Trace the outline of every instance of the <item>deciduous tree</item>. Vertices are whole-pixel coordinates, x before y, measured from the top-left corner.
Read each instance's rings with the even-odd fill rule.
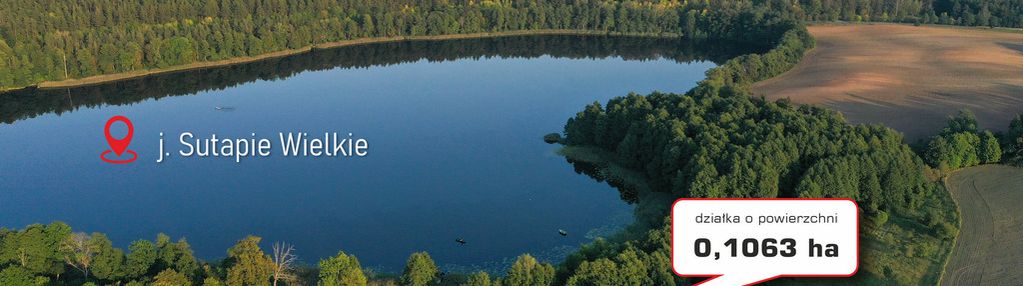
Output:
[[[427,252],[416,252],[410,256],[406,263],[403,273],[400,278],[400,284],[404,286],[425,286],[432,282],[438,274],[438,268]]]
[[[367,285],[367,278],[364,273],[358,260],[355,256],[348,255],[342,251],[336,255],[320,261],[319,268],[320,268],[318,286],[363,286]]]
[[[273,263],[269,256],[262,252],[258,244],[262,238],[254,236],[248,236],[238,242],[228,250],[228,270],[226,282],[227,286],[263,286],[270,285],[270,280],[273,270]]]

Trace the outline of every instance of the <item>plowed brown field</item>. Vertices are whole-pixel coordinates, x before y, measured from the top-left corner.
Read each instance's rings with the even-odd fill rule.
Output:
[[[795,102],[819,105],[840,111],[852,123],[881,123],[905,133],[910,141],[936,134],[945,124],[947,117],[966,107],[975,113],[982,128],[1004,131],[1013,115],[1023,113],[1023,32],[982,29],[889,24],[812,26],[808,28],[817,41],[817,47],[788,73],[753,85],[754,93],[771,99],[790,98]]]

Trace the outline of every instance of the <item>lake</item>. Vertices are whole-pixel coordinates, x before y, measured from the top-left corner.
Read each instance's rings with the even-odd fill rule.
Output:
[[[620,200],[618,191],[577,172],[541,136],[562,130],[565,121],[588,104],[635,92],[685,92],[704,76],[704,71],[743,51],[716,44],[686,42],[674,39],[592,36],[521,36],[481,39],[397,42],[314,50],[309,53],[237,65],[157,75],[105,84],[65,89],[30,89],[0,94],[0,226],[18,228],[34,223],[65,221],[77,231],[106,233],[120,248],[137,239],[154,239],[159,232],[188,240],[199,258],[221,258],[235,241],[249,234],[263,237],[264,251],[276,240],[294,244],[303,262],[312,264],[341,250],[357,256],[364,266],[399,272],[409,254],[427,250],[442,268],[450,270],[501,269],[522,252],[554,263],[594,237],[609,235],[632,222],[632,206]],[[198,137],[267,138],[276,143],[278,132],[349,133],[370,143],[366,157],[286,157],[226,158],[171,157],[157,164],[160,133],[164,134],[169,153],[179,151],[178,134],[189,131]],[[138,161],[122,165],[107,164],[98,156],[109,147],[103,133],[106,121],[117,114],[131,119],[135,130],[129,149],[138,153]],[[128,128],[118,123],[110,132],[122,138]]]

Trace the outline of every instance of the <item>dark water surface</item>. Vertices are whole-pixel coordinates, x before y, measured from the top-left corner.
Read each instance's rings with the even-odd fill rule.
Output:
[[[555,260],[594,237],[609,234],[632,221],[631,209],[613,188],[579,174],[540,139],[544,133],[561,131],[565,120],[593,101],[602,101],[631,92],[684,92],[705,76],[703,72],[740,51],[725,51],[723,46],[663,39],[586,36],[532,36],[465,40],[399,42],[339,48],[233,66],[159,75],[88,87],[47,90],[24,90],[0,95],[0,226],[20,228],[29,224],[63,220],[79,231],[104,232],[121,248],[136,239],[154,239],[158,232],[188,239],[199,258],[219,258],[237,240],[249,234],[264,237],[264,247],[277,240],[293,243],[307,264],[342,250],[357,255],[364,265],[397,271],[411,252],[425,250],[447,269],[494,268],[522,253],[533,253],[542,259]],[[350,133],[369,142],[369,155],[361,158],[287,158],[280,156],[277,132]],[[273,142],[272,156],[264,158],[184,158],[179,156],[178,134],[188,131],[199,137],[268,138]],[[129,149],[140,154],[137,162],[113,166],[100,160],[100,152],[109,149],[104,138],[104,124],[113,115],[126,115],[134,124],[134,137]],[[156,164],[161,131],[172,157]],[[126,127],[115,124],[115,137],[124,136]],[[570,232],[568,237],[558,235],[558,228]],[[468,244],[458,245],[454,239],[463,238]]]

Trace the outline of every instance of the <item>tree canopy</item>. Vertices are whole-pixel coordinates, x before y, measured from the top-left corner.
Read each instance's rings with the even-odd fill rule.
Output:
[[[947,126],[940,134],[933,137],[927,144],[924,154],[924,158],[928,164],[941,170],[948,171],[983,164],[997,163],[1001,161],[1002,151],[999,141],[991,131],[979,131],[976,119],[973,113],[967,110],[963,110],[956,116],[950,118]]]
[[[425,286],[432,282],[438,274],[438,269],[431,257],[425,252],[416,252],[411,255],[406,263],[404,270],[400,278],[400,285],[407,286]]]
[[[261,238],[254,236],[248,236],[238,242],[228,250],[228,258],[226,262],[228,270],[226,279],[225,281],[227,285],[242,285],[251,286],[270,285],[270,279],[272,272],[272,262],[269,256],[262,251],[259,246]]]
[[[1011,122],[1008,130],[1004,135],[1002,141],[1003,150],[1004,154],[1002,159],[1006,164],[1023,167],[1023,115],[1017,115]]]
[[[929,143],[923,160],[904,143],[901,134],[879,125],[848,125],[839,113],[812,106],[796,106],[784,99],[772,102],[750,96],[749,84],[780,74],[795,65],[815,43],[802,24],[804,20],[894,21],[1019,27],[1023,22],[1021,7],[1008,0],[913,0],[872,2],[864,0],[740,1],[425,1],[403,0],[361,1],[183,0],[122,3],[118,1],[50,1],[13,0],[0,11],[0,89],[25,86],[42,82],[250,56],[330,42],[377,37],[398,37],[550,29],[586,30],[615,34],[665,34],[750,42],[771,46],[769,52],[738,56],[707,72],[707,78],[685,94],[655,93],[643,95],[634,94],[587,106],[565,124],[563,144],[599,150],[616,164],[636,172],[660,198],[695,197],[851,197],[859,202],[868,218],[882,226],[890,214],[912,222],[923,221],[947,241],[958,231],[942,216],[923,217],[928,202],[939,189],[923,176],[927,164],[956,168],[999,161],[1020,162],[1023,155],[1023,122],[1018,118],[1000,140],[1007,152],[999,152],[998,135],[979,131],[971,113],[952,118],[948,128]],[[67,284],[269,285],[273,266],[270,257],[260,249],[260,237],[248,236],[229,249],[225,260],[211,264],[196,260],[187,241],[159,235],[155,241],[133,242],[126,255],[101,234],[73,233],[65,223],[45,225],[31,225],[21,230],[0,229],[0,285],[40,285],[49,281]],[[497,282],[503,285],[668,285],[688,282],[670,273],[670,222],[662,212],[638,218],[650,226],[615,243],[599,240],[571,255],[557,268],[523,254]],[[367,283],[356,258],[340,253],[321,262],[318,282],[324,285]],[[398,281],[403,285],[429,285],[441,274],[427,252],[412,253]],[[488,275],[478,274],[467,280],[477,285],[491,283]]]
[[[652,34],[679,32],[679,10],[674,2],[644,1],[635,2],[561,1],[423,1],[414,0],[346,1],[180,0],[171,2],[69,1],[48,1],[44,6],[33,0],[15,0],[0,11],[0,58],[8,59],[0,63],[0,88],[27,86],[40,82],[173,66],[203,61],[213,61],[300,48],[322,43],[377,37],[400,37],[548,29],[563,29]]]
[[[797,20],[830,21],[880,21],[949,24],[953,25],[1023,27],[1023,6],[1011,0],[844,0],[803,0],[790,3],[775,1],[669,1],[647,0],[585,1],[431,1],[411,0],[355,1],[179,0],[171,2],[61,1],[11,0],[0,11],[0,59],[0,89],[28,86],[43,82],[133,71],[249,56],[337,41],[379,37],[399,37],[551,29],[643,34],[678,34],[693,38],[711,37],[746,40],[756,42],[771,40],[769,35],[745,34],[747,25],[761,25],[779,18],[759,11],[751,13],[750,6],[759,5],[773,12],[782,12]]]
[[[358,260],[355,256],[349,255],[342,251],[335,256],[319,261],[319,277],[318,286],[363,286],[367,285],[367,279]]]
[[[502,284],[507,285],[538,286],[552,285],[554,278],[554,268],[549,264],[541,263],[529,254],[525,254],[518,257],[509,269],[506,276],[501,280]]]

